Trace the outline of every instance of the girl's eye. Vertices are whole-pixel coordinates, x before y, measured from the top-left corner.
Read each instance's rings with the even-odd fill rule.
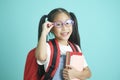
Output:
[[[55,26],[57,27],[61,27],[62,25],[62,23],[60,22],[55,22]]]
[[[61,26],[61,24],[60,23],[56,23],[56,26]]]
[[[73,21],[69,20],[68,21],[67,20],[65,24],[68,25],[73,23],[71,22]]]
[[[67,22],[65,23],[66,25],[71,24],[70,22]]]

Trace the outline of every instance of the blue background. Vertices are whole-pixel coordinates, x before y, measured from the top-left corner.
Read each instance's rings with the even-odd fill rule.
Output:
[[[92,77],[88,80],[120,80],[120,50],[120,35],[119,37],[120,31],[120,1],[118,0],[68,0],[49,0],[18,0],[0,0],[0,80],[23,80],[23,76],[25,63],[27,55],[28,52],[37,45],[38,27],[39,20],[42,15],[46,14],[53,9],[57,7],[62,7],[66,9],[75,13],[77,17],[79,26],[79,30],[81,38],[81,42],[82,50],[85,56],[89,66],[92,72]]]

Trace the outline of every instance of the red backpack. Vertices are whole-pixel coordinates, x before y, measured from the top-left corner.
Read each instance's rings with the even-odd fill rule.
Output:
[[[37,61],[35,57],[35,48],[30,51],[27,56],[25,67],[24,72],[24,80],[52,80],[53,77],[58,67],[60,58],[60,50],[57,40],[54,39],[48,42],[50,46],[51,50],[50,62],[48,67],[45,73],[44,65],[39,65],[38,66]],[[73,44],[69,42],[70,45],[74,52],[78,51],[77,47]]]

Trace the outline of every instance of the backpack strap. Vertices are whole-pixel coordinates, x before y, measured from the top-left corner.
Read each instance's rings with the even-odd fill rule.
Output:
[[[77,47],[74,43],[68,42],[71,47],[74,53],[75,52],[79,52],[78,48]]]
[[[44,80],[47,80],[52,78],[50,74],[51,74],[55,66],[57,55],[58,51],[57,50],[56,44],[54,40],[50,41],[52,42],[53,48],[54,49],[53,52],[54,53],[51,66],[50,65],[49,69],[45,74]]]
[[[44,77],[43,75],[41,79],[44,80],[49,80],[47,79],[52,80],[53,77],[56,71],[59,64],[60,52],[58,44],[56,40],[54,39],[52,39],[49,43],[51,50],[50,62],[46,72],[45,71]]]
[[[42,77],[45,73],[44,65],[38,65],[38,80]]]

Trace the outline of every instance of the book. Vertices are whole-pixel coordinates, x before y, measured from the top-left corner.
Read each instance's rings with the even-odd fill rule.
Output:
[[[70,65],[77,69],[78,71],[82,71],[84,66],[84,59],[81,52],[67,52],[66,55],[66,65]],[[74,80],[80,80],[78,79],[71,79]]]

